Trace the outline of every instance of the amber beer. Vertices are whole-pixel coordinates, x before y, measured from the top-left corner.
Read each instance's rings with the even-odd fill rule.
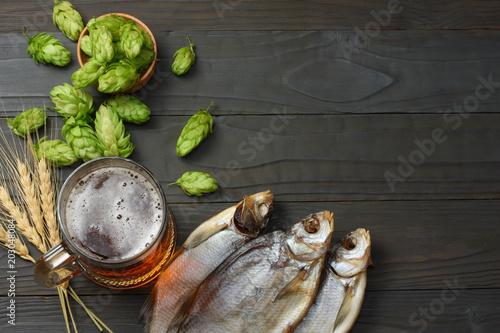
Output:
[[[146,284],[155,278],[163,269],[175,248],[175,224],[171,215],[168,211],[161,186],[151,173],[138,164],[130,160],[114,157],[108,157],[90,161],[78,168],[66,181],[61,190],[58,202],[58,220],[64,239],[63,243],[48,252],[43,258],[43,263],[37,264],[35,277],[46,285],[53,286],[80,272],[95,282],[106,287],[119,289],[136,287]],[[51,262],[51,257],[70,257],[64,260],[65,264]],[[68,278],[64,277],[64,271],[71,272]]]

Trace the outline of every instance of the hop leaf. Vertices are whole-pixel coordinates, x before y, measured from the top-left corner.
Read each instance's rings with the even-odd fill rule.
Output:
[[[172,70],[175,74],[179,75],[183,75],[190,69],[193,64],[194,66],[195,59],[194,46],[190,40],[188,36],[187,38],[190,46],[181,48],[175,52],[174,56],[174,61],[172,65]]]
[[[92,47],[92,51],[93,56],[98,62],[102,63],[111,62],[115,55],[114,51],[112,34],[105,25],[97,23],[91,25],[87,25],[89,32],[90,39]]]
[[[13,119],[6,119],[8,127],[12,129],[16,134],[24,138],[28,133],[32,133],[45,124],[47,116],[44,110],[39,107],[35,107],[35,108],[27,110],[18,115]]]
[[[36,64],[40,63],[44,64],[48,64],[50,63],[61,67],[67,65],[71,60],[71,54],[62,44],[59,40],[53,37],[53,35],[48,35],[45,33],[40,33],[30,37],[28,40],[28,44],[27,53],[32,57]],[[24,36],[26,37],[28,31],[24,31]]]
[[[213,123],[214,121],[212,116],[207,112],[213,104],[213,101],[206,110],[202,109],[197,112],[189,119],[187,123],[183,129],[177,142],[176,151],[178,156],[182,157],[187,155],[199,145],[212,132]]]
[[[71,79],[74,87],[78,89],[85,88],[89,87],[96,83],[101,75],[106,71],[107,66],[105,63],[104,65],[98,62],[93,58],[89,58],[88,62],[86,63],[79,69],[72,74]]]
[[[62,128],[62,134],[63,138],[72,148],[78,158],[82,158],[84,162],[103,156],[103,154],[99,146],[97,137],[91,126],[84,120],[70,117]]]
[[[130,134],[128,134],[123,123],[123,122],[115,111],[104,103],[100,107],[96,115],[95,123],[96,135],[98,140],[98,144],[103,153],[104,156],[118,156],[126,158],[133,152],[134,146],[130,141]]]
[[[133,59],[139,54],[144,43],[144,39],[143,35],[141,31],[134,21],[128,21],[120,28],[120,39],[123,44],[123,48],[128,59]]]
[[[129,95],[118,94],[110,98],[106,102],[107,106],[112,108],[117,113],[119,117],[125,121],[132,123],[138,124],[142,124],[149,120],[151,111],[146,105],[133,96]]]
[[[71,147],[65,142],[61,140],[46,140],[43,137],[38,143],[34,145],[35,151],[39,160],[43,157],[52,165],[57,167],[62,166],[69,166],[78,161],[78,158]]]
[[[64,35],[73,41],[77,41],[84,27],[81,15],[76,11],[71,3],[67,1],[60,2],[56,0],[54,0],[53,19],[54,25],[62,31]]]
[[[140,76],[132,65],[126,61],[120,60],[122,61],[111,63],[107,68],[104,74],[99,77],[98,82],[99,85],[98,90],[104,93],[112,93],[121,92],[126,90],[133,86],[135,82],[137,82]]]
[[[176,184],[180,186],[184,191],[187,195],[194,196],[200,196],[204,194],[213,192],[218,189],[218,184],[216,180],[207,173],[199,172],[185,172],[176,182],[168,185]]]
[[[50,93],[51,100],[56,105],[55,110],[65,118],[74,117],[78,119],[83,118],[90,114],[94,111],[93,104],[93,97],[82,89],[77,89],[67,83],[63,83],[63,85],[54,87]]]

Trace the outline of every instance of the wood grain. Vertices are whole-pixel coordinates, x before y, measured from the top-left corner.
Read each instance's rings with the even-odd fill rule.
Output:
[[[375,1],[363,0],[345,1],[283,1],[204,0],[192,2],[180,1],[141,1],[140,5],[130,1],[118,1],[114,0],[100,1],[83,0],[74,2],[75,7],[81,14],[85,22],[92,17],[114,12],[132,13],[140,19],[146,21],[151,28],[178,30],[182,29],[197,30],[295,30],[352,29],[369,27],[379,29],[470,29],[499,28],[498,17],[500,13],[497,1],[435,1],[417,2],[404,0],[398,1],[379,0]],[[52,22],[52,3],[29,0],[16,5],[6,4],[0,17],[0,32],[19,32],[23,25],[34,26],[41,31],[54,29]]]
[[[419,291],[367,292],[361,312],[351,333],[391,333],[414,332],[420,329],[430,333],[453,332],[465,333],[470,332],[487,333],[496,332],[500,321],[500,293],[498,289],[480,290],[464,290],[459,281],[457,284],[443,285],[437,290]],[[65,328],[58,298],[54,296],[46,297],[40,296],[16,297],[16,324],[15,329],[8,325],[6,320],[0,322],[0,329],[18,332],[64,332]],[[80,297],[100,318],[113,332],[142,333],[142,324],[138,322],[139,311],[147,296],[130,296],[105,293]],[[99,332],[79,306],[72,302],[72,308],[79,332]],[[0,307],[4,310],[8,304],[8,298],[1,296]]]
[[[354,33],[337,31],[286,32],[272,31],[233,31],[229,32],[207,31],[176,31],[154,30],[160,60],[154,76],[147,86],[134,95],[151,107],[154,115],[190,115],[200,108],[206,108],[212,100],[216,102],[215,114],[272,114],[276,112],[295,114],[426,113],[479,112],[490,113],[500,111],[500,31],[385,31],[374,37],[365,40]],[[71,74],[79,68],[76,58],[76,44],[68,40],[59,32],[55,34],[73,54],[73,61],[66,67],[36,65],[26,53],[27,43],[21,34],[0,36],[0,82],[3,86],[0,96],[3,110],[10,116],[35,106],[53,106],[48,94],[52,88],[70,80]],[[195,65],[186,76],[178,77],[170,72],[171,58],[177,49],[186,45],[186,34],[194,41],[197,58]],[[87,89],[95,98],[98,105],[106,97],[92,87]],[[482,97],[475,102],[476,94]]]
[[[370,230],[372,238],[372,257],[375,267],[368,268],[368,290],[380,292],[392,291],[440,289],[446,280],[459,279],[460,283],[470,289],[500,288],[500,250],[496,244],[496,240],[500,234],[500,228],[497,222],[500,215],[500,200],[446,200],[444,201],[388,201],[366,202],[313,202],[305,203],[277,201],[268,232],[283,229],[312,213],[328,209],[335,214],[335,229],[332,241],[336,242],[349,232],[360,227]],[[183,243],[192,230],[204,221],[232,204],[213,204],[170,205],[178,227],[178,247]],[[33,280],[33,264],[19,260],[16,262],[17,276],[16,283],[18,295],[54,295],[56,291],[36,286]],[[100,293],[105,289],[93,284],[82,276],[77,276],[72,282],[73,289],[82,294]],[[0,249],[0,280],[6,279],[6,250]],[[146,294],[150,292],[150,287],[126,291],[116,291],[116,293],[127,295]],[[8,289],[6,284],[0,284],[0,295],[5,295]],[[35,258],[39,256],[38,252],[29,247]]]

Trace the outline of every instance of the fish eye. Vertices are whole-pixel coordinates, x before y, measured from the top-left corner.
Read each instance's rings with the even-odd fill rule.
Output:
[[[356,246],[356,239],[352,237],[348,237],[344,240],[343,245],[346,250],[351,250],[355,248]]]
[[[318,232],[320,228],[320,222],[313,218],[309,218],[304,221],[304,228],[306,232],[313,234]]]

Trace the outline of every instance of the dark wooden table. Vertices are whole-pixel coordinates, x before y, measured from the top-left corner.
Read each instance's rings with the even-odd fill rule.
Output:
[[[134,15],[150,27],[158,43],[160,61],[152,81],[135,95],[152,109],[152,119],[143,126],[126,125],[136,149],[130,157],[146,166],[160,179],[179,228],[178,246],[203,221],[240,200],[242,196],[268,189],[275,194],[276,205],[270,231],[282,228],[313,212],[326,209],[335,212],[334,241],[355,228],[364,227],[371,231],[375,267],[369,269],[366,297],[353,332],[498,332],[500,328],[500,45],[500,1],[263,1],[221,0],[197,1],[81,1],[72,1],[87,23],[90,18],[114,11]],[[67,82],[78,67],[75,45],[52,25],[52,1],[3,2],[0,17],[0,94],[3,117],[13,117],[24,109],[41,105],[52,106],[48,93],[55,86]],[[57,291],[38,287],[33,280],[33,263],[16,260],[16,327],[8,324],[7,250],[0,249],[0,331],[5,332],[65,332]],[[138,313],[151,288],[122,291],[106,290],[77,275],[70,283],[88,306],[115,332],[141,332]],[[73,54],[72,64],[64,68],[36,65],[26,53],[27,43],[21,32],[24,25],[33,33],[46,32],[56,35]],[[175,144],[183,125],[196,110],[207,107],[214,100],[215,131],[196,151],[184,158],[176,157]],[[187,170],[210,172],[222,185],[216,193],[199,198],[187,197],[179,187],[166,187]],[[197,57],[195,66],[183,77],[174,76],[170,70],[173,52],[186,44],[186,34],[194,41]],[[79,332],[98,331],[76,303],[71,302]],[[49,109],[49,129],[58,134],[63,120]],[[90,87],[97,106],[105,97]],[[64,179],[76,165],[62,169]],[[0,121],[0,130],[9,133],[4,120]],[[41,254],[30,246],[31,254],[36,258]]]

